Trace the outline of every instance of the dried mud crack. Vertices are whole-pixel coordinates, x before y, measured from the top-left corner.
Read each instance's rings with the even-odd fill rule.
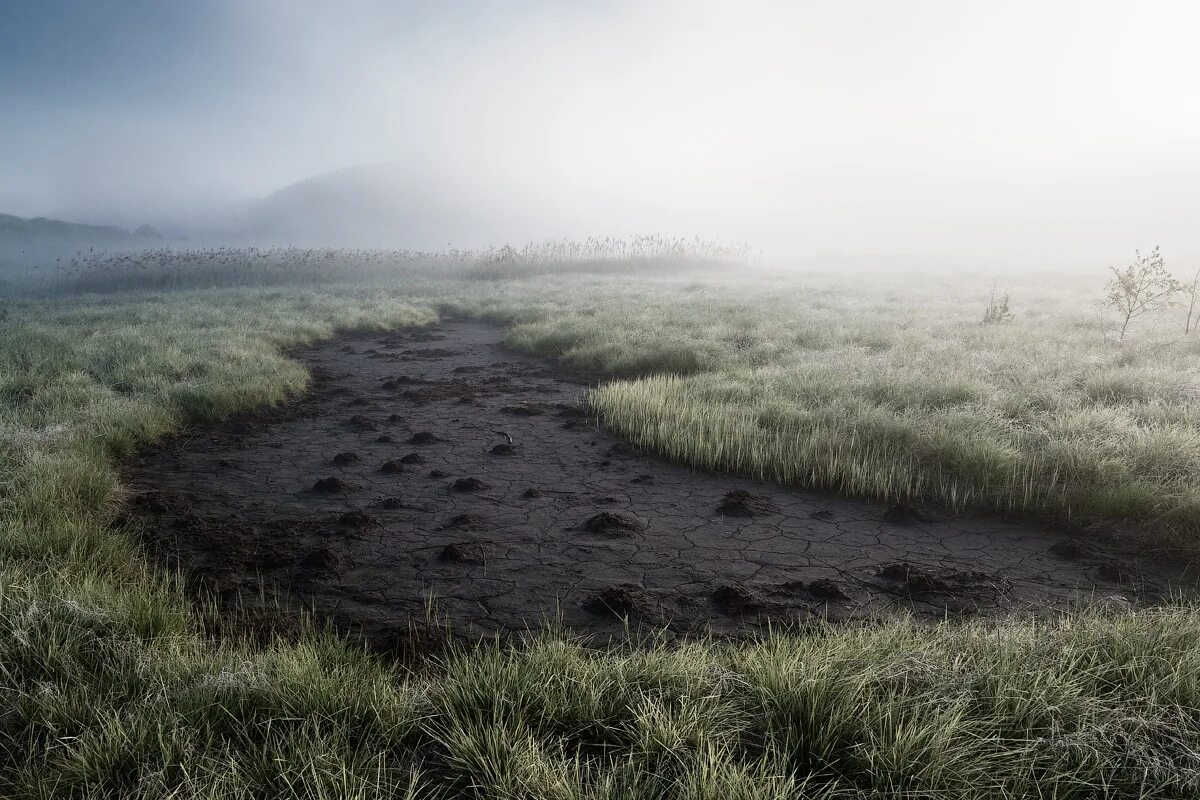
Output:
[[[586,386],[558,372],[545,360],[505,351],[500,328],[456,320],[425,329],[341,338],[300,354],[315,376],[311,393],[288,407],[198,428],[140,454],[126,466],[131,495],[127,517],[139,522],[149,551],[188,574],[193,585],[233,602],[254,603],[264,585],[311,607],[336,624],[386,641],[425,616],[429,597],[454,627],[484,633],[517,632],[556,614],[580,632],[619,633],[630,618],[682,632],[712,629],[726,633],[809,617],[870,618],[901,612],[928,618],[1066,608],[1078,601],[1119,596],[1124,603],[1151,604],[1175,589],[1194,594],[1197,584],[1187,568],[1024,523],[867,504],[691,470],[640,454],[602,431],[582,410]]]

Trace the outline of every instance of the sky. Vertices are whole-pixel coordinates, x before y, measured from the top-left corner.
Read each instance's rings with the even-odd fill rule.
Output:
[[[1200,72],[1200,4],[1177,2],[886,0],[830,2],[713,2],[709,0],[448,2],[265,0],[5,0],[0,5],[0,213],[184,229],[235,227],[257,200],[296,181],[348,167],[380,166],[402,203],[429,202],[479,222],[476,234],[454,227],[455,237],[513,240],[641,232],[745,240],[770,253],[911,253],[1049,263],[1115,257],[1161,244],[1166,254],[1200,253],[1200,107],[1195,88]],[[432,221],[422,238],[445,238]]]

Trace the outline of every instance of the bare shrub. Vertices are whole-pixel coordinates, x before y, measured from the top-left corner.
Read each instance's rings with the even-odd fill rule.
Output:
[[[1109,267],[1114,276],[1106,285],[1106,305],[1117,312],[1120,323],[1118,340],[1123,342],[1133,321],[1148,312],[1168,308],[1175,304],[1174,298],[1185,287],[1165,268],[1165,261],[1160,253],[1160,249],[1157,245],[1150,254],[1143,256],[1138,249],[1135,253],[1135,261],[1123,269]]]

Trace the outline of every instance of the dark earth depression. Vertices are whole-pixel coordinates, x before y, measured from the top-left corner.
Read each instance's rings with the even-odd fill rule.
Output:
[[[439,615],[460,631],[499,633],[524,630],[556,615],[579,632],[618,633],[629,622],[672,630],[729,633],[784,621],[883,617],[900,611],[927,618],[1060,608],[1099,597],[1120,604],[1152,604],[1174,591],[1195,592],[1196,580],[1186,566],[1021,521],[943,515],[841,499],[678,466],[633,451],[589,419],[582,405],[588,386],[555,369],[553,362],[504,350],[500,328],[482,323],[451,320],[430,328],[343,337],[299,354],[314,374],[310,393],[285,407],[194,429],[142,453],[128,465],[129,515],[141,525],[149,551],[220,599],[262,603],[262,587],[307,605],[339,627],[386,641],[425,617],[431,597]]]

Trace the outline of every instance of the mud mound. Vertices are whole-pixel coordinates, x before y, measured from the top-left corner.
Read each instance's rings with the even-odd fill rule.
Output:
[[[371,505],[384,510],[395,510],[405,508],[407,507],[400,497],[388,497],[377,501]]]
[[[363,431],[374,431],[378,429],[377,423],[364,416],[355,414],[348,419],[348,424],[353,428]]]
[[[359,463],[361,459],[357,453],[350,451],[336,454],[331,460],[331,464],[338,466],[347,466]]]
[[[884,522],[899,526],[914,526],[934,521],[930,515],[907,503],[893,503],[882,516]]]
[[[484,560],[484,548],[479,542],[456,542],[445,545],[439,553],[438,559],[442,561],[458,563],[469,562],[479,562]]]
[[[1075,540],[1066,540],[1057,542],[1048,548],[1047,552],[1060,558],[1075,560],[1086,558],[1092,554],[1092,549],[1083,543]]]
[[[489,452],[493,455],[500,456],[512,456],[516,455],[516,449],[512,444],[506,443],[496,444]]]
[[[311,490],[316,493],[330,494],[337,493],[343,493],[350,489],[349,484],[337,477],[328,477],[318,480],[312,485]]]
[[[413,452],[406,455],[399,459],[399,463],[410,465],[420,465],[426,463],[426,459],[418,453]]]
[[[768,496],[738,489],[727,492],[722,501],[717,507],[716,512],[726,516],[747,517],[775,514],[779,513],[779,506]]]
[[[725,613],[740,614],[754,613],[763,608],[764,602],[759,595],[741,583],[726,583],[717,587],[712,593],[711,597],[715,604]]]
[[[980,571],[934,570],[907,562],[896,562],[881,566],[876,576],[896,583],[896,588],[914,594],[952,594],[972,592],[994,592],[1000,590],[1003,581],[994,576]]]
[[[811,582],[806,587],[808,592],[814,597],[824,600],[836,600],[843,601],[851,599],[838,583],[830,579],[819,579]]]
[[[344,557],[337,551],[328,547],[324,547],[310,552],[297,562],[297,567],[305,572],[314,574],[318,576],[330,576],[337,575],[342,570]]]
[[[412,444],[423,445],[435,444],[442,441],[438,436],[428,431],[420,431],[410,436],[407,441]]]
[[[611,614],[621,618],[630,617],[639,617],[648,618],[660,616],[660,609],[653,596],[641,586],[630,583],[623,583],[608,587],[594,596],[585,604],[588,609],[597,614]]]
[[[404,467],[398,460],[388,460],[379,467],[379,472],[386,474],[396,474],[404,472]]]
[[[582,524],[582,528],[589,533],[599,534],[616,537],[630,536],[643,530],[645,526],[641,519],[631,514],[605,511],[591,516]]]
[[[487,516],[479,513],[471,512],[464,512],[453,516],[448,520],[444,526],[447,529],[470,530],[483,530],[491,527],[491,521]]]
[[[471,477],[466,477],[455,480],[450,486],[450,491],[457,492],[476,492],[485,490],[491,488],[489,484],[477,478]]]

